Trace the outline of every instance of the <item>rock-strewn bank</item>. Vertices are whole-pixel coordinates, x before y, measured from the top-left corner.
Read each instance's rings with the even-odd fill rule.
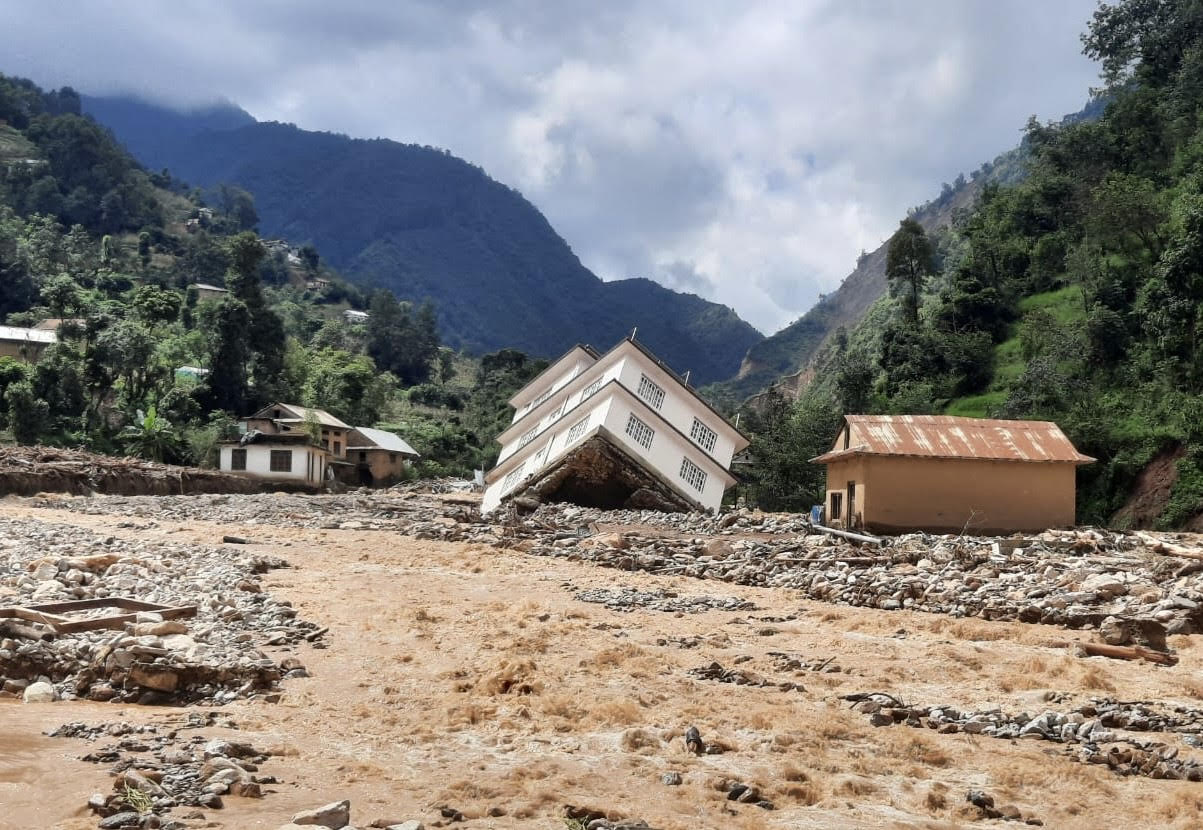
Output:
[[[281,676],[305,674],[295,657],[278,662],[260,651],[266,645],[283,646],[321,637],[317,625],[298,619],[293,608],[261,591],[260,573],[286,564],[277,558],[253,554],[239,546],[220,547],[100,536],[79,527],[20,519],[0,519],[0,606],[27,606],[81,599],[128,598],[165,606],[196,606],[196,616],[166,621],[153,612],[141,613],[123,629],[57,633],[34,622],[0,620],[0,682],[8,695],[26,694],[33,683],[51,683],[54,696],[149,703],[226,702],[237,698],[271,694]],[[114,613],[100,608],[92,614]]]

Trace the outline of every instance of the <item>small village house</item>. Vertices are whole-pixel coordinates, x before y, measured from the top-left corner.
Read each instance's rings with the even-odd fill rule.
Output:
[[[44,350],[58,341],[56,331],[33,328],[26,328],[0,325],[0,357],[8,357],[30,363],[36,363],[40,358]]]
[[[737,481],[729,470],[733,454],[747,447],[749,440],[700,397],[686,382],[630,336],[602,355],[588,346],[576,345],[510,399],[515,412],[512,423],[496,439],[502,446],[496,466],[487,474],[481,512],[492,512],[505,500],[526,493],[536,493],[541,498],[604,507],[671,505],[673,509],[718,510],[725,490]]]
[[[229,292],[225,288],[205,283],[196,283],[195,286],[197,290],[197,298],[199,302],[210,301],[218,301],[224,298]]]
[[[372,428],[357,426],[349,434],[346,458],[353,471],[353,480],[348,483],[364,486],[386,486],[397,483],[404,477],[406,465],[419,458],[419,454],[403,439],[391,432]]]
[[[354,486],[387,486],[403,478],[406,463],[419,457],[418,453],[400,437],[386,431],[363,427],[352,427],[326,411],[288,403],[274,403],[242,419],[239,424],[242,434],[237,441],[224,442],[220,449],[219,469],[263,478],[286,479],[317,485],[335,479]]]
[[[343,311],[343,316],[345,323],[353,325],[367,323],[370,315],[366,312],[352,309],[348,309]]]
[[[292,404],[276,403],[263,408],[240,421],[242,435],[238,441],[224,442],[220,449],[219,469],[265,478],[288,479],[318,485],[335,476],[332,468],[345,463],[347,438],[352,428],[326,411]]]
[[[1075,524],[1076,469],[1095,460],[1078,452],[1057,425],[1051,422],[995,420],[945,416],[880,416],[848,415],[830,451],[811,460],[827,467],[826,521],[833,526],[887,533],[915,531],[997,533],[1037,531]]]

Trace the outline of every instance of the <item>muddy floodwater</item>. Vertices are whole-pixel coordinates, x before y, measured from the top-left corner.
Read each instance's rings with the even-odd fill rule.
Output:
[[[278,703],[241,699],[216,708],[228,724],[200,730],[205,737],[247,741],[271,754],[259,771],[275,779],[258,798],[225,797],[222,809],[179,808],[169,815],[189,828],[277,828],[301,810],[349,798],[355,827],[383,818],[442,826],[443,807],[460,813],[465,828],[562,828],[569,805],[667,830],[703,828],[932,828],[1024,826],[987,817],[965,797],[973,789],[1049,828],[1203,827],[1203,783],[1114,773],[1106,764],[1080,763],[1078,745],[898,725],[877,725],[842,696],[880,691],[907,705],[1012,712],[1068,711],[1101,699],[1154,702],[1167,710],[1203,708],[1203,635],[1170,635],[1176,666],[1078,656],[1064,641],[1087,634],[1045,625],[849,607],[804,599],[794,591],[621,570],[485,544],[420,540],[393,531],[254,524],[190,517],[135,526],[120,514],[92,515],[11,499],[0,502],[0,516],[74,525],[108,537],[213,545],[232,533],[250,541],[237,550],[284,558],[291,566],[262,575],[261,591],[293,605],[299,617],[329,629],[322,640],[263,652],[298,658],[310,676],[283,679]],[[45,736],[65,722],[148,724],[164,730],[199,709],[71,700],[30,704],[0,699],[0,828],[96,828],[88,797],[113,790],[109,765],[79,760],[106,742]],[[1147,733],[1189,761],[1201,753],[1181,733]],[[705,751],[685,746],[688,728],[696,727]]]

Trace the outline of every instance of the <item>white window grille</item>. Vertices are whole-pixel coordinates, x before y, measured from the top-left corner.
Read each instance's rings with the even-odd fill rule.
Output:
[[[589,418],[586,417],[571,427],[567,434],[566,445],[571,444],[580,439],[584,434],[588,426]]]
[[[520,479],[524,470],[525,464],[525,460],[508,474],[504,480],[503,487],[503,491],[508,492]]]
[[[707,478],[707,473],[688,459],[683,457],[679,473],[679,476],[694,489],[700,492],[704,490],[705,485]]]
[[[532,441],[538,432],[538,425],[530,429],[520,437],[519,444],[519,448],[522,448]]]
[[[581,401],[583,402],[598,392],[602,384],[602,379],[598,379],[584,389],[581,394]]]
[[[564,410],[567,401],[565,400],[554,410],[550,413],[544,421],[549,424],[558,419]]]
[[[645,448],[650,449],[654,435],[654,430],[632,413],[629,417],[625,432],[630,436],[639,444]]]
[[[665,393],[662,388],[644,374],[642,374],[638,388],[638,395],[651,405],[655,409],[659,410],[665,398]]]
[[[545,391],[535,398],[531,405],[532,409],[537,407],[552,395],[554,387],[548,387]]]
[[[691,426],[690,436],[697,444],[708,452],[713,452],[716,443],[717,433],[709,428],[697,418],[695,417]]]

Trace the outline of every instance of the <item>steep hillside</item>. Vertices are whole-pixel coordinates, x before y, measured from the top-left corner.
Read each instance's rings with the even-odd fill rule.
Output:
[[[814,363],[822,348],[840,328],[853,328],[886,292],[885,264],[888,240],[871,252],[861,256],[855,268],[832,294],[824,296],[813,308],[788,326],[751,347],[741,363],[738,374],[734,378],[707,387],[707,394],[732,406],[773,386],[789,396],[796,397],[814,371]],[[1022,154],[1017,148],[985,164],[968,180],[962,180],[916,211],[914,217],[930,235],[950,227],[955,216],[970,209],[985,183],[1010,183],[1021,177]]]
[[[329,261],[358,283],[387,287],[403,298],[436,303],[441,331],[449,344],[476,352],[511,346],[541,356],[555,356],[577,342],[591,342],[605,348],[637,326],[642,340],[671,365],[705,383],[733,375],[747,349],[763,337],[730,309],[641,280],[606,284],[585,268],[540,212],[518,192],[494,180],[477,167],[435,148],[305,131],[290,125],[255,122],[239,110],[223,107],[187,116],[133,101],[84,98],[84,109],[106,124],[151,169],[165,168],[195,186],[236,183],[253,193],[264,234],[317,245]]]

